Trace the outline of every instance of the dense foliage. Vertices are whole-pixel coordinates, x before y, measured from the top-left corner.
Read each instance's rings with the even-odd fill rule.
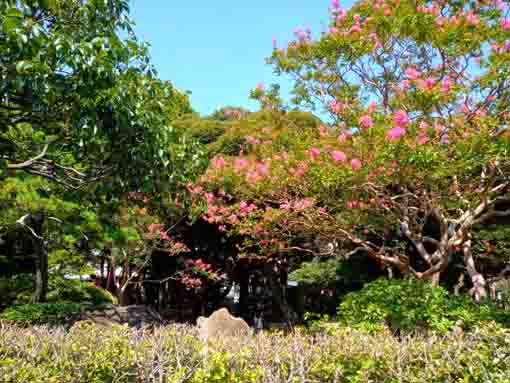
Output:
[[[336,0],[330,8],[330,28],[316,37],[311,31],[296,30],[295,39],[282,49],[276,44],[270,60],[278,73],[290,75],[294,80],[295,103],[299,106],[318,110],[330,116],[328,123],[298,125],[292,122],[290,112],[284,108],[276,87],[257,86],[251,96],[261,101],[268,124],[244,133],[244,144],[236,151],[219,152],[193,191],[202,202],[205,218],[231,237],[240,238],[239,248],[242,255],[302,257],[336,255],[348,259],[364,253],[394,276],[409,276],[434,283],[447,282],[452,287],[455,282],[479,301],[488,297],[488,282],[477,264],[477,256],[491,243],[473,245],[476,237],[489,222],[500,232],[507,224],[502,217],[510,216],[510,144],[507,125],[509,107],[508,78],[508,4],[501,2],[406,2],[389,0],[376,2],[361,1],[345,11]]]
[[[353,347],[353,355],[336,348],[349,335],[375,344],[383,335],[343,330],[322,340],[332,356],[323,360],[315,339],[259,338],[263,346],[247,343],[248,351],[214,350],[210,359],[196,361],[202,346],[191,334],[179,339],[171,328],[164,343],[119,328],[103,335],[78,327],[66,337],[55,330],[61,346],[73,351],[77,341],[101,350],[99,361],[88,355],[65,354],[45,372],[32,361],[48,359],[55,342],[35,356],[0,348],[7,358],[4,367],[13,380],[109,380],[113,375],[152,380],[146,346],[181,354],[184,359],[158,373],[173,380],[211,381],[290,380],[297,362],[311,380],[390,381],[457,380],[475,381],[504,379],[487,340],[507,341],[507,332],[487,323],[492,320],[507,325],[509,315],[486,300],[508,301],[510,189],[510,22],[508,1],[442,1],[360,0],[347,11],[335,0],[330,4],[328,29],[319,34],[299,29],[285,47],[276,42],[269,62],[277,73],[293,79],[293,107],[280,97],[278,85],[257,85],[250,95],[261,103],[258,112],[228,105],[203,118],[193,111],[186,94],[159,78],[150,61],[147,44],[135,38],[127,0],[7,0],[0,3],[0,290],[2,317],[16,323],[57,323],[84,304],[140,301],[161,306],[167,297],[217,303],[242,277],[238,267],[244,257],[268,271],[261,259],[274,269],[265,276],[273,304],[285,306],[286,276],[326,293],[352,291],[381,276],[388,276],[344,297],[337,312],[341,324],[380,330],[383,324],[403,332],[421,329],[445,332],[460,328],[475,331],[474,339],[445,339],[437,344],[420,339],[406,343],[408,363],[439,363],[440,347],[459,351],[455,356],[476,366],[465,370],[463,365],[404,371],[395,359],[403,360],[393,339],[384,340],[386,359],[373,357],[379,351]],[[291,366],[269,358],[266,366],[256,369],[247,355],[272,347],[281,348]],[[71,278],[96,273],[105,290]],[[12,340],[18,330],[10,328],[0,335]],[[298,352],[286,355],[294,345],[308,356],[304,362]],[[290,319],[290,310],[281,309],[283,319]],[[27,363],[16,373],[18,358]],[[481,361],[467,352],[474,347]],[[189,348],[177,351],[177,340]],[[232,377],[225,366],[234,366]]]
[[[94,1],[52,0],[48,1],[5,1],[0,4],[0,49],[2,53],[0,71],[0,261],[11,263],[14,257],[35,258],[36,282],[32,301],[44,300],[47,292],[48,269],[83,274],[95,270],[90,250],[102,251],[111,239],[123,231],[140,232],[139,227],[124,228],[111,217],[116,215],[126,192],[175,192],[199,171],[204,162],[199,143],[185,137],[183,133],[172,125],[177,118],[192,112],[187,95],[175,89],[170,82],[159,80],[150,60],[146,44],[136,40],[128,14],[128,2],[124,0]],[[125,255],[117,262],[128,260],[130,255]],[[114,247],[126,245],[118,240]]]
[[[380,279],[367,285],[359,292],[351,293],[345,296],[338,309],[338,318],[341,323],[368,328],[388,325],[395,331],[427,331],[431,330],[446,332],[454,329],[467,330],[485,321],[497,320],[508,326],[510,322],[510,315],[506,312],[498,309],[489,304],[483,305],[476,304],[466,296],[452,296],[445,289],[420,281],[407,280],[395,281]]]
[[[395,339],[384,332],[371,333],[344,328],[330,334],[318,334],[312,337],[297,331],[292,337],[277,334],[262,334],[244,339],[220,339],[207,346],[197,339],[196,330],[181,325],[155,329],[153,333],[117,326],[106,329],[83,322],[73,327],[68,333],[58,329],[36,328],[25,330],[9,326],[0,328],[0,373],[4,382],[103,382],[107,381],[128,382],[180,382],[280,382],[299,381],[328,382],[423,382],[428,381],[507,382],[509,365],[508,351],[509,333],[493,325],[481,327],[468,336],[452,335]]]

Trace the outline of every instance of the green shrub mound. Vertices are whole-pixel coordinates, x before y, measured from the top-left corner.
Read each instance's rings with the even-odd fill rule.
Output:
[[[11,283],[6,286],[12,287],[13,291],[10,296],[12,305],[0,314],[0,320],[6,321],[21,326],[39,325],[43,324],[54,325],[64,324],[67,317],[72,314],[76,313],[87,307],[99,306],[103,304],[107,304],[116,303],[116,298],[109,292],[95,286],[89,282],[74,280],[68,280],[61,277],[52,276],[49,281],[49,291],[46,303],[29,304],[31,293],[30,289],[33,287],[33,278],[27,278],[25,274],[18,278],[13,278]]]
[[[70,315],[79,312],[83,309],[84,305],[78,303],[68,302],[62,302],[58,303],[43,303],[20,305],[11,306],[0,314],[0,320],[21,326],[26,326],[42,324],[56,325],[64,323],[66,318]]]
[[[117,303],[116,298],[109,292],[103,289],[99,288],[88,282],[76,280],[70,280],[57,275],[50,275],[48,283],[48,288],[47,301],[51,303],[70,302],[97,305],[112,303]],[[34,289],[34,279],[33,275],[27,274],[20,274],[9,278],[0,278],[0,297],[2,297],[2,303],[8,305],[21,305],[29,303]]]
[[[101,288],[99,288],[88,282],[73,280],[69,280],[57,277],[50,280],[50,291],[46,299],[50,302],[57,302],[64,301],[97,305],[109,303],[116,303],[116,298],[109,292]]]
[[[415,280],[397,280],[379,279],[366,285],[361,291],[347,294],[339,306],[338,311],[338,320],[343,324],[371,329],[378,328],[383,325],[390,325],[394,330],[413,331],[420,329],[428,329],[441,332],[446,332],[458,325],[465,330],[482,321],[495,321],[505,325],[510,324],[510,313],[501,310],[490,304],[477,304],[467,296],[451,296],[444,288],[435,286],[427,282]]]
[[[67,332],[58,328],[36,327],[25,329],[9,326],[0,327],[0,379],[3,383],[26,382],[80,383],[129,382],[247,383],[252,382],[270,383],[299,382],[327,383],[334,382],[366,383],[371,382],[403,383],[440,382],[508,382],[510,367],[510,331],[493,324],[487,324],[466,335],[453,334],[396,338],[385,332],[371,332],[344,327],[329,334],[321,333],[312,335],[299,331],[291,335],[261,333],[252,337],[215,340],[207,345],[200,341],[196,329],[192,327],[175,325],[157,328],[150,332],[120,326],[100,327],[87,322],[80,322]]]

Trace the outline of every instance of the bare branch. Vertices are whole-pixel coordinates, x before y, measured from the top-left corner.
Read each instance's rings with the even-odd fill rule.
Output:
[[[40,154],[33,158],[24,162],[16,164],[8,164],[7,167],[9,169],[23,169],[31,166],[32,164],[41,159],[45,156],[49,147],[49,144],[46,144]]]

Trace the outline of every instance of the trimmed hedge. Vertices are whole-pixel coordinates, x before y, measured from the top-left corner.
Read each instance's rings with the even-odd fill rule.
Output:
[[[387,332],[368,332],[345,327],[330,333],[309,334],[299,331],[292,335],[262,333],[252,337],[217,340],[207,345],[200,341],[195,328],[177,325],[159,328],[151,332],[119,326],[109,328],[99,327],[87,322],[81,322],[66,332],[62,329],[45,327],[22,329],[10,326],[0,326],[0,379],[4,383],[25,382],[91,383],[116,382],[187,382],[191,383],[252,382],[272,383],[289,382],[358,382],[410,382],[486,382],[501,383],[509,381],[510,361],[510,332],[494,324],[488,324],[467,335],[457,335],[404,337],[398,340]]]

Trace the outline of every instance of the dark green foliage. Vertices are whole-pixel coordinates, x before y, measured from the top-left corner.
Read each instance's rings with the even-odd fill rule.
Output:
[[[50,275],[49,282],[49,292],[47,296],[47,301],[52,303],[65,302],[80,303],[98,305],[106,303],[115,303],[116,299],[112,294],[105,290],[97,287],[89,282],[65,279],[63,277]],[[34,286],[34,277],[29,274],[21,274],[6,278],[0,278],[0,295],[3,304],[8,306],[13,304],[20,305],[28,303],[30,299]]]
[[[62,324],[68,315],[81,311],[83,305],[77,303],[67,302],[60,302],[58,303],[42,303],[21,305],[17,305],[7,308],[0,316],[0,320],[4,320],[8,322],[23,326],[42,324]]]
[[[20,274],[10,277],[4,277],[0,278],[0,296],[1,304],[6,305],[26,303],[29,301],[33,290],[33,276],[29,274]]]
[[[338,309],[338,317],[340,322],[351,325],[373,327],[377,327],[386,323],[391,326],[394,330],[413,331],[417,329],[429,329],[442,332],[450,331],[457,324],[466,329],[481,321],[488,321],[493,320],[506,324],[510,324],[510,313],[506,313],[489,304],[476,304],[469,298],[465,296],[452,296],[443,287],[436,287],[427,282],[415,280],[397,280],[379,279],[367,285],[359,292],[347,294]]]
[[[187,115],[173,124],[177,127],[175,128],[181,129],[183,133],[205,145],[212,143],[225,133],[226,129],[226,123],[212,119],[205,119],[192,115]]]
[[[69,280],[59,277],[50,279],[49,287],[51,288],[47,298],[49,302],[58,302],[62,301],[78,303],[84,303],[96,305],[107,303],[115,303],[116,299],[112,295],[112,294],[105,290],[97,287],[89,282],[74,280]]]

